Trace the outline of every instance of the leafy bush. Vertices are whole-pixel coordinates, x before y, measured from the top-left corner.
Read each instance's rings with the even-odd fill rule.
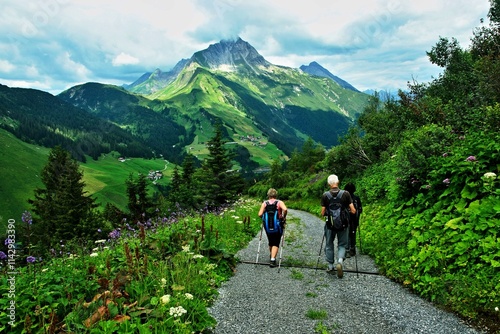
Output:
[[[497,144],[500,140],[499,133],[469,134],[441,155],[430,158],[427,178],[423,179],[418,194],[405,202],[393,199],[386,202],[379,202],[379,206],[366,205],[363,216],[364,249],[372,254],[387,276],[396,279],[429,299],[443,304],[466,317],[474,318],[481,314],[489,314],[498,317],[494,310],[500,306],[500,233],[500,188],[499,171],[500,149]],[[376,175],[371,175],[363,185],[364,189]]]

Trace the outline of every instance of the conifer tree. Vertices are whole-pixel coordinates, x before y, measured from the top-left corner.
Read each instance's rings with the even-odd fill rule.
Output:
[[[145,174],[139,174],[137,179],[134,179],[132,174],[130,174],[126,182],[128,201],[128,208],[130,213],[130,217],[133,222],[140,221],[144,221],[148,219],[153,204],[147,192],[147,180]]]
[[[215,133],[214,137],[207,142],[207,147],[209,151],[209,156],[203,161],[202,166],[197,172],[197,177],[201,182],[200,194],[204,197],[199,198],[198,203],[204,203],[210,207],[217,207],[237,199],[238,194],[241,192],[244,186],[244,181],[239,172],[232,169],[232,160],[228,151],[224,147],[223,135],[222,134],[221,124],[216,124]]]
[[[182,174],[179,170],[179,168],[176,164],[173,171],[172,178],[168,191],[168,199],[171,205],[175,206],[175,210],[191,210],[199,208],[196,202],[195,185],[195,181],[192,179],[195,172],[194,158],[191,154],[187,154],[182,164]]]
[[[83,174],[79,169],[78,163],[72,159],[69,152],[58,146],[50,151],[48,162],[41,172],[41,179],[45,187],[35,189],[34,194],[35,198],[28,201],[32,206],[32,210],[35,215],[34,228],[36,239],[43,249],[47,249],[56,242],[71,240],[75,238],[87,238],[94,234],[98,227],[93,228],[91,219],[92,215],[92,209],[96,207],[94,199],[87,195],[84,189]]]

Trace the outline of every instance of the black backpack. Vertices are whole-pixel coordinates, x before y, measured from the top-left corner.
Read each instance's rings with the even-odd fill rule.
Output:
[[[278,199],[274,203],[270,204],[269,201],[265,201],[266,205],[264,213],[262,217],[263,223],[267,234],[271,234],[282,233],[282,227],[280,223],[279,217],[278,206]]]
[[[340,231],[348,227],[349,223],[350,216],[348,209],[342,206],[341,199],[344,193],[344,190],[340,190],[334,198],[330,191],[326,192],[329,202],[329,206],[327,208],[327,214],[328,218],[326,223],[328,228]]]
[[[361,212],[360,208],[359,199],[356,195],[352,195],[353,204],[356,210],[356,212],[353,216],[354,220],[354,223],[358,223],[359,221],[360,214]]]

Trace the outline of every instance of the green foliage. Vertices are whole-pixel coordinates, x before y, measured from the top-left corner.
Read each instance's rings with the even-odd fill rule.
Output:
[[[128,205],[129,213],[131,221],[145,221],[149,218],[152,213],[153,204],[151,200],[148,195],[147,188],[147,180],[145,174],[139,174],[136,180],[133,176],[134,175],[130,174],[129,178],[126,182],[127,189]]]
[[[313,320],[322,320],[327,318],[328,316],[326,310],[322,309],[319,310],[309,309],[306,314],[306,318],[307,317]]]
[[[232,169],[232,160],[229,152],[225,149],[222,134],[222,128],[220,124],[216,127],[215,136],[207,142],[207,147],[210,153],[208,157],[202,162],[202,167],[195,172],[195,178],[199,181],[201,186],[198,190],[200,195],[198,203],[210,207],[217,207],[229,202],[234,201],[242,191],[244,183],[238,171]]]
[[[441,157],[456,137],[449,128],[442,128],[433,124],[419,127],[416,131],[410,131],[406,133],[400,143],[394,151],[394,167],[393,173],[395,188],[394,195],[402,199],[409,199],[417,194],[425,181],[428,172],[431,159],[435,157]]]
[[[368,207],[365,211],[362,227],[364,231],[364,248],[374,255],[386,275],[407,285],[420,294],[434,301],[441,303],[465,316],[474,318],[481,314],[491,313],[500,303],[499,287],[497,283],[499,278],[500,254],[498,228],[500,224],[500,184],[497,176],[499,172],[500,150],[497,144],[500,139],[498,133],[482,134],[471,133],[463,139],[454,143],[445,154],[431,158],[427,169],[428,177],[419,190],[410,200],[403,202],[404,198],[396,196],[385,204]],[[366,186],[363,179],[361,185]]]
[[[8,268],[0,261],[1,280],[0,291],[5,298],[0,299],[0,306],[4,311],[0,321],[0,330],[15,333],[75,332],[80,333],[149,333],[153,332],[184,333],[200,333],[215,325],[215,321],[207,310],[217,295],[217,288],[234,273],[234,254],[252,239],[261,226],[260,220],[250,218],[258,209],[260,203],[250,200],[241,200],[233,207],[227,207],[220,212],[203,216],[169,217],[152,220],[138,229],[123,230],[120,239],[115,232],[110,242],[106,239],[97,240],[90,245],[62,244],[52,256],[28,264],[16,263],[15,290],[10,291]],[[11,320],[6,314],[11,301],[15,300],[15,317]]]
[[[334,326],[329,326],[325,325],[322,321],[320,321],[316,324],[315,329],[315,333],[323,334],[327,334],[334,333],[334,330],[339,328],[341,327],[337,324],[332,325]]]
[[[68,241],[77,238],[85,239],[94,237],[97,232],[98,227],[96,219],[92,214],[92,210],[96,206],[93,199],[85,194],[82,178],[83,174],[79,169],[77,162],[73,160],[68,152],[59,147],[51,150],[47,164],[41,172],[41,179],[45,187],[35,189],[35,199],[30,200],[37,223],[35,230],[36,242],[39,247],[46,250],[61,240]]]
[[[304,173],[311,173],[317,170],[316,164],[322,161],[325,157],[325,149],[321,144],[317,144],[309,137],[303,145],[300,152],[296,151],[293,152],[290,159],[287,164],[286,170],[288,171]]]
[[[304,274],[300,271],[293,269],[292,268],[291,277],[294,279],[298,280],[302,280],[304,278]]]

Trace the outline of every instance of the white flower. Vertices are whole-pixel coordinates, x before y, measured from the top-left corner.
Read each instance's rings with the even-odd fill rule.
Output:
[[[166,286],[167,280],[164,278],[162,278],[161,281],[161,285],[160,285],[162,288]]]
[[[107,241],[104,239],[99,239],[101,240],[96,240],[95,243],[104,243]]]
[[[241,224],[244,222],[240,220],[237,220],[236,222],[237,224]]]
[[[98,253],[94,252],[95,253],[91,253],[90,256],[90,257],[94,257],[98,256]]]
[[[495,311],[499,312],[497,311],[499,311],[499,307],[495,307]]]
[[[167,295],[163,295],[160,299],[160,300],[162,304],[166,304],[170,302],[170,296],[168,293]]]
[[[98,246],[97,248],[94,248],[92,249],[94,252],[99,250]]]
[[[48,271],[48,268],[45,268],[40,271],[44,272]]]
[[[182,246],[182,251],[185,252],[189,252],[190,248],[190,246],[188,245],[184,246]]]
[[[185,293],[185,297],[190,300],[192,300],[194,298],[192,294],[188,293]]]
[[[177,306],[179,307],[171,307],[169,311],[169,313],[171,316],[178,317],[183,316],[181,315],[188,312],[181,306]]]
[[[484,178],[489,179],[494,179],[498,176],[493,172],[488,172],[484,174]]]
[[[204,256],[200,254],[197,254],[193,255],[193,257],[194,259],[203,258]]]
[[[210,271],[214,270],[217,266],[216,264],[210,263],[208,264],[206,264],[205,269],[205,270]]]

